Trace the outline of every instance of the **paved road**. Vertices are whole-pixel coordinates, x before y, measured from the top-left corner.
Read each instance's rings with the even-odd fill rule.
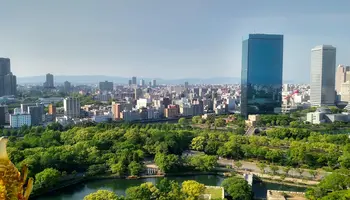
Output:
[[[241,169],[254,172],[261,173],[262,173],[260,169],[257,164],[253,162],[241,161],[240,162],[242,165]],[[234,160],[226,159],[219,159],[218,162],[219,165],[228,166],[226,165],[234,166]],[[298,177],[300,176],[299,172],[295,169],[291,168],[289,172],[288,171],[289,176]],[[304,168],[302,175],[304,177],[308,177],[313,178],[313,176],[305,169]],[[321,179],[329,172],[318,172],[317,176],[316,177],[317,179]],[[277,173],[282,175],[285,174],[281,166],[280,168],[277,172]],[[265,169],[265,173],[267,172],[271,172],[271,169],[267,166]]]

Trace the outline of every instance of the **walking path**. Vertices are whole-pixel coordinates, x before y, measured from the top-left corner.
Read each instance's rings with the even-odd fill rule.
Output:
[[[303,177],[312,179],[316,180],[320,180],[326,176],[330,172],[321,171],[317,171],[317,173],[315,176],[309,173],[310,170],[304,169],[291,168],[288,172],[288,176],[285,180],[292,180],[296,179],[292,177]],[[266,174],[267,173],[271,173],[272,171],[268,165],[267,164],[265,168],[263,173],[256,162],[252,162],[244,161],[239,161],[242,165],[239,170],[252,172],[255,174],[259,174],[262,176],[271,176]],[[219,165],[224,166],[230,166],[235,167],[235,161],[231,159],[227,159],[219,158],[218,163]],[[280,168],[276,171],[276,174],[283,175],[287,174],[286,173],[283,169],[285,168],[281,166],[277,166]],[[279,179],[281,179],[280,175],[279,177],[278,175]],[[313,181],[317,183],[319,182],[317,181]]]

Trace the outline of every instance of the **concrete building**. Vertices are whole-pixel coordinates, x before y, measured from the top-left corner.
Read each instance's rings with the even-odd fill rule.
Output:
[[[138,99],[137,100],[136,108],[139,109],[140,109],[144,107],[145,108],[150,104],[148,99],[142,98]]]
[[[137,85],[137,78],[136,77],[132,77],[132,85]]]
[[[341,88],[339,92],[340,92],[341,96],[340,94],[340,100],[346,102],[350,102],[350,81],[347,81],[341,84]]]
[[[26,113],[30,114],[31,118],[31,125],[34,126],[38,126],[38,125],[42,124],[43,120],[43,110],[41,106],[39,105],[35,105],[37,106],[28,106],[28,112]]]
[[[179,116],[179,107],[176,105],[169,105],[168,107],[164,109],[164,116],[167,118],[175,118]]]
[[[6,124],[6,113],[7,107],[5,106],[0,106],[0,126],[2,126]]]
[[[17,81],[16,76],[12,74],[11,70],[10,59],[8,58],[0,58],[0,97],[3,96],[5,96],[16,95],[17,91]]]
[[[154,78],[152,81],[152,87],[156,87],[157,85],[156,80]]]
[[[140,88],[135,88],[134,93],[134,97],[136,100],[142,97],[142,89]]]
[[[335,89],[338,95],[341,94],[341,85],[347,81],[349,81],[350,79],[347,79],[347,72],[349,72],[350,70],[350,66],[345,67],[344,65],[339,65],[336,71],[335,85]]]
[[[330,109],[323,107],[320,108],[319,108],[314,112],[307,113],[307,117],[306,121],[312,124],[331,123],[336,121],[343,122],[348,122],[350,121],[350,117],[349,113],[341,114],[332,114]]]
[[[121,119],[122,119],[127,122],[138,120],[140,120],[140,115],[138,111],[136,110],[125,110],[121,112]]]
[[[189,103],[183,103],[179,105],[179,111],[182,116],[193,116],[194,114],[192,105]]]
[[[44,87],[47,88],[54,88],[54,76],[52,74],[48,73],[47,75],[46,73],[46,82],[44,83]]]
[[[72,87],[70,82],[66,81],[64,83],[64,92],[66,93],[70,93],[72,91]]]
[[[143,87],[145,86],[145,81],[146,80],[142,79],[140,81],[140,86]]]
[[[159,116],[160,114],[158,110],[154,108],[149,108],[147,109],[148,119],[157,119],[161,116]]]
[[[105,82],[99,82],[99,90],[101,91],[105,91],[110,92],[108,91],[113,91],[113,82],[103,81]]]
[[[64,109],[64,114],[69,118],[79,118],[80,116],[80,102],[78,98],[70,97],[63,99]]]
[[[312,106],[335,105],[335,75],[336,53],[336,48],[330,45],[321,45],[317,46],[311,50],[311,73],[310,96],[310,102]]]
[[[32,125],[31,122],[31,115],[29,114],[12,114],[14,115],[10,115],[10,126],[13,128],[19,128],[23,126],[24,125],[30,126]]]
[[[24,104],[20,104],[21,108],[21,112],[19,113],[28,113],[28,107],[32,106],[36,106],[38,104],[34,103],[26,103]]]
[[[139,109],[139,112],[140,120],[147,120],[148,118],[148,109],[145,107],[143,107]]]
[[[112,110],[113,120],[117,120],[121,119],[121,115],[120,112],[122,111],[122,107],[121,104],[114,102],[112,102]]]

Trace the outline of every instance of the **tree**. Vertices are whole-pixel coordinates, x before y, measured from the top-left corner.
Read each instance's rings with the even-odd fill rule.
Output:
[[[249,200],[253,199],[253,195],[251,186],[243,178],[235,176],[236,177],[231,177],[224,180],[221,185],[222,185],[227,193],[231,196],[233,200]]]
[[[299,168],[295,168],[295,170],[298,175],[298,176],[302,176],[303,172],[303,169]]]
[[[279,167],[275,165],[272,165],[271,164],[270,169],[273,175],[276,175],[277,171],[278,173]]]
[[[142,165],[139,163],[135,161],[132,161],[128,166],[128,167],[130,174],[130,175],[134,176],[138,175],[141,171],[142,169]]]
[[[185,194],[187,198],[185,199],[190,200],[194,200],[198,199],[199,196],[203,194],[205,189],[205,185],[192,180],[187,180],[189,181],[184,181],[182,184],[182,189],[181,189],[184,194]]]
[[[202,171],[210,171],[214,169],[217,165],[217,158],[216,156],[204,155],[196,155],[191,157],[187,160],[189,160],[189,164],[197,170]]]
[[[35,175],[35,188],[39,189],[40,188],[48,188],[52,187],[58,183],[61,176],[61,173],[57,170],[52,168],[48,168]]]
[[[259,163],[258,166],[260,170],[264,175],[265,172],[266,164],[262,163]]]
[[[286,176],[288,176],[289,172],[291,168],[290,166],[286,166],[288,167],[284,167],[283,170]]]
[[[242,167],[242,163],[238,161],[237,161],[233,164],[238,168],[236,169],[240,169]]]
[[[194,138],[193,138],[191,143],[191,147],[193,150],[202,151],[204,150],[204,147],[206,143],[206,138],[202,136],[198,136]]]
[[[310,169],[309,174],[315,179],[318,174],[318,171],[314,170],[311,170]]]
[[[118,196],[118,195],[110,191],[106,190],[97,190],[99,191],[90,194],[84,197],[84,200],[121,200],[125,198],[119,197]]]
[[[112,173],[114,173],[118,175],[119,176],[125,175],[124,174],[126,170],[126,168],[124,164],[122,163],[124,162],[119,161],[121,162],[119,162],[116,164],[111,165],[111,169]]]
[[[333,200],[340,199],[349,199],[350,195],[349,191],[350,183],[350,170],[344,169],[338,169],[333,172],[325,177],[317,186],[313,188],[309,188],[306,192],[306,197],[309,199],[313,200],[320,199],[324,200],[329,199]]]
[[[93,176],[100,174],[104,174],[107,170],[107,166],[104,164],[96,164],[98,165],[93,165],[89,166],[86,173],[88,174],[86,175]]]
[[[178,121],[179,124],[183,125],[187,125],[188,123],[188,121],[184,118],[180,118]]]
[[[195,124],[199,124],[200,123],[202,118],[200,117],[202,116],[194,116],[192,119],[192,123]]]
[[[168,179],[165,178],[161,180],[156,186],[159,190],[160,196],[159,200],[185,200],[185,196],[184,195],[181,191],[181,187],[180,186],[177,182],[168,180]]]
[[[159,168],[161,171],[165,172],[174,171],[179,165],[179,158],[177,155],[171,154],[166,155],[166,154],[161,153],[157,153],[154,160],[156,164]]]
[[[224,127],[226,125],[226,121],[225,120],[221,118],[217,118],[216,120],[215,118],[214,125],[217,127]]]
[[[126,195],[127,199],[134,200],[144,200],[157,199],[157,198],[159,195],[159,190],[150,182],[146,182],[148,183],[144,183],[139,186],[133,187],[131,187],[126,190]]]

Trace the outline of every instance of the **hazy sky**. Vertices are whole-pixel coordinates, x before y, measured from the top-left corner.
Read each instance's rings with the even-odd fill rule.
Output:
[[[51,73],[58,75],[108,75],[129,77],[133,75],[152,78],[156,77],[170,79],[177,78],[231,76],[240,78],[242,38],[251,33],[275,33],[284,34],[284,80],[309,81],[310,51],[312,47],[321,44],[330,44],[337,47],[337,64],[350,64],[350,0],[335,0],[331,1],[321,0],[238,0],[109,0],[0,0],[1,9],[0,14],[0,57],[11,57],[12,71],[18,76],[30,76]]]

